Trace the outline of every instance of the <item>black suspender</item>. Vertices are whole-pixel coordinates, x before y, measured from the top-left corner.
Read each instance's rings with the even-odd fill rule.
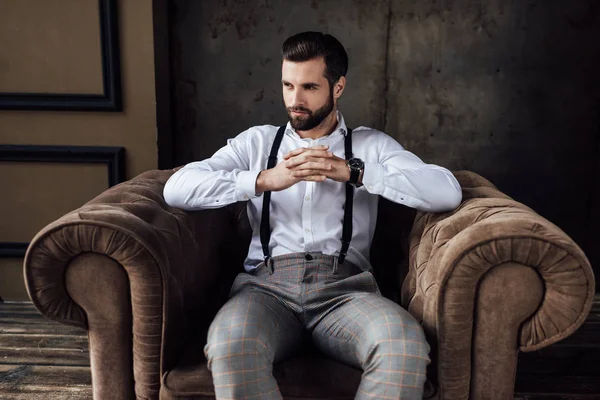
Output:
[[[350,183],[346,182],[346,200],[344,208],[344,213],[342,239],[342,246],[338,260],[338,264],[342,264],[347,254],[352,235],[352,224],[353,194],[354,188]],[[270,265],[271,259],[269,249],[270,236],[271,232],[269,219],[271,192],[266,190],[263,194],[263,204],[260,231],[260,236],[264,257],[265,264]],[[277,160],[277,155],[285,130],[286,126],[281,126],[278,130],[270,152],[267,165],[267,169],[275,167]],[[345,156],[346,160],[352,159],[352,140],[351,138],[352,130],[348,129],[345,138]]]
[[[338,263],[341,264],[344,262],[349,246],[351,240],[353,227],[352,226],[353,197],[354,187],[348,182],[345,183],[346,189],[346,195],[343,225],[342,240],[342,247],[338,259]],[[350,160],[353,156],[352,151],[352,137],[351,139],[352,130],[348,128],[345,140],[345,156],[346,160]]]
[[[265,191],[263,195],[263,204],[260,231],[260,237],[264,255],[264,261],[268,264],[270,257],[269,249],[270,235],[271,233],[269,216],[270,212],[270,207],[271,191]],[[286,126],[281,126],[278,130],[268,158],[267,169],[270,169],[276,166],[277,159],[277,155],[285,130]]]

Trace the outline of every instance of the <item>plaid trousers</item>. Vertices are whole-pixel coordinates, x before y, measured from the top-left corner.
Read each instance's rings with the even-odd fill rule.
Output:
[[[355,399],[422,399],[430,349],[420,325],[405,309],[381,295],[373,275],[348,262],[337,266],[337,257],[314,253],[295,253],[274,257],[274,266],[272,270],[262,262],[252,274],[240,272],[232,286],[229,299],[217,314],[209,329],[207,343],[204,349],[212,375],[217,399],[281,399],[282,395],[272,374],[272,365],[292,355],[308,334],[320,352],[333,359],[364,370]]]

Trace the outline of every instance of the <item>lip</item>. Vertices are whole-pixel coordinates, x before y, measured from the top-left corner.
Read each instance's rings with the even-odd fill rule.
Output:
[[[292,114],[299,115],[304,115],[308,114],[306,112],[292,111]]]

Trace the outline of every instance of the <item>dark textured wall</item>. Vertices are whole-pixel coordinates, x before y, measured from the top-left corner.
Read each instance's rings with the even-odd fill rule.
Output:
[[[468,1],[402,1],[398,0],[312,1],[236,0],[207,1],[175,0],[172,18],[172,58],[176,125],[175,154],[176,165],[209,156],[230,138],[253,124],[281,124],[287,120],[281,100],[279,47],[285,38],[302,30],[319,30],[333,34],[345,44],[350,60],[347,89],[339,105],[350,126],[366,125],[383,130],[426,161],[454,169],[468,169],[485,176],[506,193],[529,206],[561,227],[583,247],[593,264],[600,264],[596,228],[600,223],[600,44],[600,1],[520,1],[512,0]]]

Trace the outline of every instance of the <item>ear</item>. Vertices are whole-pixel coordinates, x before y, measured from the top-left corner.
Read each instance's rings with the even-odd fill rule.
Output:
[[[346,83],[346,79],[343,75],[333,86],[333,95],[336,100],[341,96],[345,88]]]

